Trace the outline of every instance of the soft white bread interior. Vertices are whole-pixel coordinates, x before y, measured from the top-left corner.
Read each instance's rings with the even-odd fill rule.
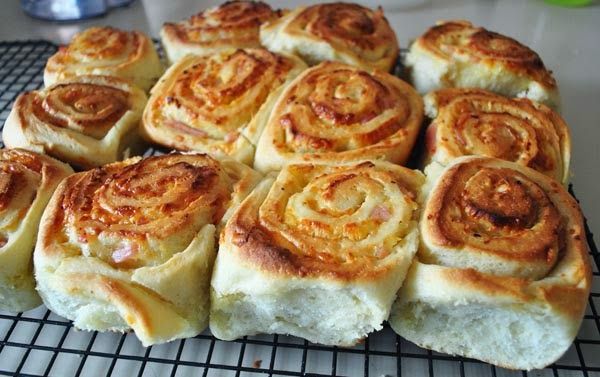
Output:
[[[553,363],[569,348],[579,328],[580,321],[567,314],[557,313],[557,309],[541,302],[532,303],[516,298],[515,293],[525,297],[527,293],[509,286],[500,287],[491,292],[475,287],[470,290],[462,276],[449,268],[415,262],[409,271],[404,285],[399,294],[400,299],[394,305],[390,319],[391,327],[403,337],[421,347],[445,353],[478,359],[496,365],[511,369],[541,369]],[[473,274],[470,278],[473,286],[485,280],[485,276]],[[573,314],[580,318],[581,305],[573,308]]]

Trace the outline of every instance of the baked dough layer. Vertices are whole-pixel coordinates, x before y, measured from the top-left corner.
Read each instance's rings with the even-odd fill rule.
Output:
[[[164,71],[153,42],[143,33],[135,31],[125,31],[110,27],[92,27],[75,35],[70,43],[48,59],[44,72],[44,83],[47,88],[59,81],[82,75],[97,75],[114,76],[126,79],[143,90],[148,91],[154,84]]]
[[[417,222],[420,199],[419,192],[423,179],[422,173],[383,161],[364,161],[351,164],[322,165],[316,164],[287,165],[276,178],[266,178],[241,205],[228,222],[222,234],[211,285],[212,289],[210,327],[213,334],[220,339],[230,340],[257,333],[279,333],[296,335],[318,343],[333,345],[352,346],[382,325],[389,313],[391,304],[417,249]]]
[[[510,99],[481,89],[467,88],[448,88],[429,93],[424,97],[426,113],[432,120],[426,133],[425,164],[435,162],[446,165],[455,158],[465,155],[482,155],[511,161],[532,168],[566,184],[569,179],[569,167],[571,151],[570,132],[564,120],[557,112],[542,104],[523,98]]]
[[[287,163],[316,162],[330,163],[354,161],[368,159],[384,159],[399,164],[407,163],[423,120],[423,101],[417,92],[409,85],[393,75],[379,71],[370,71],[336,62],[324,62],[303,72],[281,94],[272,108],[263,108],[256,118],[265,122],[264,131],[258,143],[254,166],[261,171],[278,170]]]
[[[44,209],[55,189],[62,179],[73,173],[69,166],[50,157],[22,149],[0,149],[0,309],[12,312],[20,312],[32,309],[41,304],[40,297],[36,291],[32,265],[32,256],[41,216]]]
[[[541,369],[559,359],[573,342],[584,314],[591,285],[591,271],[582,215],[576,202],[560,183],[534,170],[511,162],[485,157],[460,157],[443,170],[429,166],[426,187],[429,192],[420,223],[421,241],[418,254],[399,293],[389,320],[393,329],[403,337],[423,347],[441,352],[473,358],[511,369]]]
[[[528,98],[555,108],[560,107],[560,98],[556,82],[551,73],[544,65],[540,57],[528,47],[509,37],[478,27],[466,21],[448,21],[439,23],[428,30],[413,43],[406,58],[405,65],[409,69],[413,85],[422,94],[441,88],[456,87],[471,87],[485,89],[509,97],[521,97]]]
[[[204,152],[219,156],[229,156],[247,164],[252,164],[256,144],[264,126],[263,122],[256,116],[257,112],[269,113],[281,87],[286,85],[307,67],[301,60],[293,56],[285,56],[273,53],[263,49],[247,49],[245,50],[228,50],[206,57],[188,55],[171,67],[152,90],[152,94],[144,113],[142,130],[147,139],[162,145],[182,150],[192,150]]]
[[[337,2],[296,8],[282,17],[261,25],[260,34],[261,43],[271,51],[296,54],[312,66],[324,61],[337,61],[356,66],[368,70],[376,69],[387,72],[392,70],[398,57],[399,49],[396,35],[385,17],[381,8],[374,10],[355,4]]]
[[[85,330],[124,331],[131,329],[145,346],[197,335],[206,327],[208,320],[209,283],[215,254],[215,238],[222,223],[259,180],[259,175],[244,165],[231,160],[218,161],[205,154],[175,154],[131,159],[73,175],[60,185],[43,215],[34,260],[38,290],[47,307],[56,313],[73,321],[76,328]]]
[[[147,97],[142,90],[119,78],[106,76],[91,76],[87,75],[70,78],[41,90],[23,93],[17,99],[6,121],[2,132],[4,143],[9,147],[21,147],[48,154],[80,168],[94,168],[133,155],[140,151],[143,144],[139,135],[138,129]]]
[[[160,32],[161,40],[170,63],[175,63],[188,54],[203,56],[208,56],[224,50],[242,48],[257,48],[261,47],[259,39],[259,29],[261,24],[275,19],[281,15],[281,11],[273,10],[268,4],[258,1],[228,1],[218,6],[207,9],[192,16],[188,19],[177,23],[165,23]]]

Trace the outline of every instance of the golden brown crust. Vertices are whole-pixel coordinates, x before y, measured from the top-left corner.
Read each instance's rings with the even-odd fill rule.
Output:
[[[427,132],[426,142],[427,160],[433,160],[445,165],[455,158],[465,155],[481,155],[499,158],[532,168],[566,184],[569,176],[570,144],[569,131],[562,117],[546,106],[527,99],[510,99],[479,89],[464,89],[450,88],[429,93],[425,100],[437,109],[437,113]]]
[[[176,43],[182,47],[197,47],[204,48],[208,52],[214,52],[220,49],[235,48],[253,48],[260,47],[259,34],[260,25],[268,21],[275,19],[280,16],[280,12],[272,9],[268,4],[258,1],[228,1],[216,7],[208,9],[192,16],[187,20],[177,23],[167,23],[162,27],[163,38],[168,38],[171,43]],[[192,53],[198,53],[195,49]]]
[[[31,262],[35,241],[42,212],[54,190],[61,180],[73,172],[69,166],[47,156],[35,153],[24,149],[0,149],[0,295],[2,299],[0,303],[0,310],[6,310],[12,312],[20,312],[32,309],[41,304],[40,298],[36,291]]]
[[[115,77],[94,75],[85,75],[66,80],[41,90],[22,93],[17,99],[3,129],[3,140],[8,147],[23,147],[42,151],[55,157],[81,167],[90,168],[121,159],[124,150],[136,146],[139,141],[137,129],[147,98],[142,91],[126,81]]]
[[[31,108],[20,107],[19,115],[23,123],[27,124],[25,118],[29,117],[30,112],[42,122],[57,127],[71,128],[75,130],[98,139],[104,137],[109,128],[113,126],[123,115],[128,107],[128,93],[120,89],[103,85],[98,85],[83,83],[74,83],[70,84],[57,85],[50,89],[44,99],[36,96],[36,92],[25,93],[23,97],[31,96]],[[27,97],[21,100],[27,102]]]
[[[136,31],[125,31],[110,27],[93,27],[76,34],[69,45],[60,47],[58,52],[49,58],[44,73],[44,80],[46,87],[59,81],[84,74],[98,74],[122,77],[129,80],[144,90],[148,90],[152,84],[163,71],[159,61],[158,56],[151,40],[145,35]]]
[[[422,122],[423,106],[421,97],[407,84],[392,75],[379,71],[369,72],[340,63],[325,62],[304,72],[285,90],[272,111],[258,148],[256,160],[261,159],[266,152],[263,170],[282,162],[272,160],[275,153],[279,160],[290,162],[317,161],[348,161],[373,158],[384,158],[400,165],[407,161]]]
[[[130,94],[125,83],[115,78],[107,77],[91,77],[89,82],[84,78],[80,81],[67,81],[48,88],[44,91],[35,91],[23,93],[17,100],[15,106],[25,133],[33,123],[37,124],[41,123],[56,128],[67,128],[99,140],[103,138],[106,134],[125,113],[132,108]],[[94,83],[92,79],[97,79],[99,83]]]
[[[496,159],[480,157],[458,159],[440,177],[427,200],[421,225],[423,246],[418,257],[425,262],[465,269],[461,276],[468,281],[485,283],[487,278],[480,277],[480,273],[498,277],[491,280],[495,284],[508,276],[523,280],[519,285],[529,285],[535,281],[540,281],[564,265],[570,269],[569,276],[563,276],[567,283],[589,287],[589,264],[587,260],[587,247],[583,238],[583,222],[581,213],[575,201],[560,184],[530,169]]]
[[[413,234],[418,208],[418,191],[423,179],[418,172],[385,162],[377,161],[335,166],[305,164],[286,166],[270,189],[266,186],[256,191],[246,200],[228,223],[223,234],[222,244],[227,245],[227,252],[234,252],[237,258],[265,272],[287,276],[318,277],[344,281],[371,280],[381,276],[390,270]]]
[[[109,27],[94,27],[86,30],[82,33],[76,35],[69,45],[60,47],[57,53],[50,58],[46,69],[52,70],[54,65],[61,66],[77,62],[94,61],[96,60],[100,62],[104,61],[111,66],[115,64],[119,65],[128,64],[133,60],[140,59],[144,54],[144,48],[146,48],[144,41],[146,37],[142,34],[135,31],[130,32]],[[112,59],[119,59],[115,61]]]
[[[356,4],[337,2],[336,3],[320,4],[298,9],[278,21],[265,24],[261,33],[265,32],[269,33],[278,26],[277,22],[283,24],[279,38],[286,39],[279,42],[283,45],[293,43],[293,39],[305,40],[304,46],[300,46],[295,52],[311,63],[315,64],[321,61],[311,61],[311,53],[303,50],[311,48],[310,42],[325,42],[333,52],[336,59],[349,63],[351,61],[364,69],[379,69],[383,71],[390,71],[393,67],[398,55],[399,50],[397,38],[384,15],[381,7],[374,10]]]
[[[16,230],[38,196],[37,191],[43,192],[45,196],[49,196],[54,187],[66,176],[72,172],[67,166],[47,156],[17,148],[12,149],[0,149],[0,213],[2,217],[0,235],[0,248],[9,242],[10,232]]]
[[[188,56],[173,66],[154,89],[143,117],[143,127],[148,138],[160,144],[184,150],[196,150],[221,155],[229,155],[245,162],[250,162],[253,154],[253,147],[248,139],[256,139],[258,130],[254,130],[248,125],[255,114],[273,91],[300,72],[305,66],[296,58],[275,54],[263,49],[248,49],[246,50],[231,50],[208,57]],[[242,145],[247,145],[252,151],[249,156],[240,156]]]
[[[244,165],[231,160],[217,160],[205,154],[173,154],[131,159],[76,174],[64,180],[55,193],[44,214],[35,254],[35,265],[38,288],[47,306],[52,310],[74,321],[76,327],[91,330],[125,330],[131,327],[145,346],[196,335],[204,329],[208,319],[208,287],[214,259],[216,233],[232,211],[260,179],[259,175]],[[102,315],[89,308],[98,308]]]
[[[539,56],[532,50],[512,38],[475,26],[467,21],[447,21],[439,23],[428,30],[415,42],[427,51],[443,59],[449,59],[459,56],[464,57],[472,61],[490,65],[500,64],[506,69],[519,76],[531,77],[546,88],[556,88],[556,82],[551,73],[547,70]]]
[[[592,281],[592,275],[582,215],[577,203],[560,183],[534,170],[515,163],[489,157],[469,156],[458,158],[439,173],[435,164],[429,166],[426,186],[429,192],[420,223],[421,240],[419,252],[400,291],[389,321],[392,328],[405,338],[428,349],[468,357],[512,369],[541,369],[554,362],[566,352],[575,337],[584,314]]]
[[[128,160],[70,176],[57,192],[59,199],[57,204],[60,210],[52,212],[52,227],[42,234],[42,244],[52,251],[51,245],[68,241],[78,244],[84,254],[100,259],[112,266],[128,269],[164,263],[170,256],[186,247],[201,227],[209,223],[219,223],[231,198],[232,181],[217,161],[205,155],[187,155],[172,154],[162,156]],[[167,246],[174,244],[182,245],[175,249]]]
[[[99,66],[123,66],[142,58],[147,47],[145,41],[146,37],[142,34],[135,31],[129,32],[109,27],[92,27],[75,36],[69,45],[60,47],[58,52],[49,59],[47,65],[46,70],[51,71],[55,69],[58,70],[62,67],[71,64],[82,62],[95,61],[99,62]]]

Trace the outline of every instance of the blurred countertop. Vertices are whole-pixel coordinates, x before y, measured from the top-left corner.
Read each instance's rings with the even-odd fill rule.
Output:
[[[573,174],[572,181],[575,192],[580,200],[592,232],[597,233],[596,242],[600,242],[600,198],[595,197],[600,191],[600,5],[598,1],[584,8],[565,8],[549,5],[539,0],[470,1],[466,0],[424,0],[425,5],[386,10],[387,17],[397,33],[400,44],[404,47],[438,19],[469,19],[474,23],[510,36],[529,46],[540,54],[547,67],[553,70],[561,91],[564,116],[571,129],[573,148],[571,164]],[[160,28],[165,21],[178,21],[209,6],[217,5],[220,1],[186,0],[137,0],[129,6],[112,10],[103,17],[72,23],[55,23],[32,19],[21,12],[19,0],[3,0],[0,15],[0,40],[46,39],[61,44],[67,43],[76,32],[94,25],[109,25],[127,29],[136,29],[157,37]],[[307,0],[268,1],[272,6],[282,8],[318,2]],[[369,6],[379,5],[380,1],[359,1]],[[384,3],[394,3],[394,0],[383,0]],[[396,0],[398,4],[405,0]]]

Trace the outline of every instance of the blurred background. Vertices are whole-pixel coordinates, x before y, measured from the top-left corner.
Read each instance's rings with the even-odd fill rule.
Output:
[[[600,200],[595,196],[600,190],[600,6],[599,1],[581,0],[516,0],[510,1],[476,0],[373,0],[358,2],[371,7],[382,5],[402,47],[407,47],[409,43],[437,20],[444,19],[468,19],[474,23],[515,38],[538,52],[549,69],[553,70],[561,91],[563,102],[563,114],[572,132],[573,145],[572,166],[574,187],[593,232],[600,234]],[[108,5],[131,4],[110,9],[105,15],[76,22],[54,22],[31,18],[24,13],[21,6],[36,0],[3,0],[0,15],[0,40],[46,39],[59,44],[66,44],[75,33],[94,25],[109,25],[126,29],[137,29],[155,38],[164,22],[181,20],[208,7],[219,4],[219,1],[187,0],[103,0]],[[308,0],[268,1],[275,8],[286,8],[319,2]],[[558,2],[586,3],[585,7],[567,7],[550,4]],[[61,0],[60,5],[68,7],[86,0]]]

